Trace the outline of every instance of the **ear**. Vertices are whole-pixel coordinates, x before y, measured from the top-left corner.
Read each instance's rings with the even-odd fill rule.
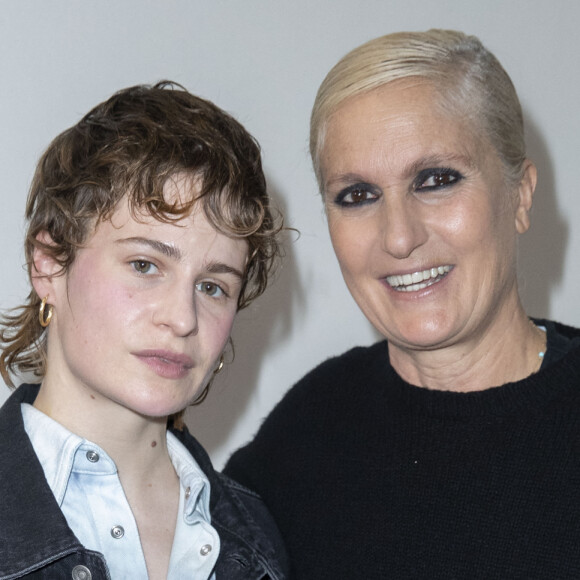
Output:
[[[537,168],[531,160],[527,159],[524,162],[524,171],[523,176],[518,186],[518,191],[517,204],[515,218],[515,226],[518,233],[521,234],[525,233],[530,227],[530,212],[532,205],[533,197],[537,181]]]
[[[48,232],[42,230],[36,237],[39,244],[35,246],[32,256],[31,272],[30,273],[32,284],[36,292],[41,299],[48,296],[48,302],[52,303],[54,299],[54,279],[63,271],[60,265],[55,258],[42,246],[50,246],[54,245],[53,241]]]

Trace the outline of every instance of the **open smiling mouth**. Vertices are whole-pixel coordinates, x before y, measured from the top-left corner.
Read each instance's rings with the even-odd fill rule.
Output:
[[[445,265],[409,274],[388,276],[386,279],[387,282],[394,290],[402,292],[412,292],[424,289],[442,280],[453,268],[449,265]]]

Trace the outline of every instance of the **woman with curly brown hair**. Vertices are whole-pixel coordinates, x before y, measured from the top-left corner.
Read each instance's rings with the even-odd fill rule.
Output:
[[[152,86],[137,86],[118,92],[53,141],[38,164],[27,203],[26,257],[32,290],[26,304],[3,320],[0,371],[9,385],[21,372],[37,375],[41,384],[21,384],[0,411],[0,578],[72,577],[77,579],[134,578],[285,578],[284,554],[273,522],[257,496],[214,471],[207,455],[182,424],[183,408],[204,398],[213,376],[222,369],[224,352],[237,311],[263,292],[278,249],[279,220],[271,212],[257,144],[238,122],[211,103],[167,82]]]

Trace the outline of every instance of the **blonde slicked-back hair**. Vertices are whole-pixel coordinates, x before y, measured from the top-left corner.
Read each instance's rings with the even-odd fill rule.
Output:
[[[310,127],[310,151],[317,180],[322,191],[323,181],[320,154],[324,146],[325,133],[328,121],[346,100],[378,88],[396,80],[415,78],[430,82],[442,98],[440,104],[449,113],[471,121],[472,127],[491,143],[502,161],[506,182],[513,184],[519,182],[522,176],[525,151],[523,117],[517,94],[510,78],[495,56],[483,46],[479,39],[457,31],[433,29],[425,32],[399,32],[376,38],[352,50],[331,69],[319,88],[312,111]]]

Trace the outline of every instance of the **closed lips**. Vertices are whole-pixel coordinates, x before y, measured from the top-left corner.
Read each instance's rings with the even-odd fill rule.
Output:
[[[146,350],[135,353],[138,357],[142,358],[157,359],[163,363],[170,364],[180,365],[186,368],[191,368],[195,365],[193,361],[188,355],[162,350]]]

